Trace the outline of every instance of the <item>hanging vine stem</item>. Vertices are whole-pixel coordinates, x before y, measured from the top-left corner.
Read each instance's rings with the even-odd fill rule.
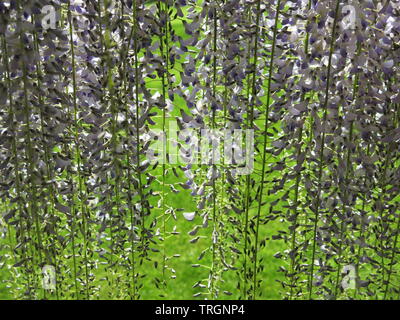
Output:
[[[254,107],[256,96],[256,85],[257,63],[257,56],[260,25],[261,13],[261,0],[258,0],[257,3],[256,29],[254,39],[253,67],[253,72],[251,81],[251,85],[250,82],[250,76],[248,83],[247,99],[250,105],[247,116],[248,118],[248,122],[247,126],[251,131],[254,126]],[[244,257],[243,270],[244,274],[243,289],[243,298],[246,299],[247,295],[247,257],[248,235],[249,213],[250,201],[251,193],[251,176],[247,174],[246,179],[246,191],[245,210],[244,243]],[[250,90],[250,84],[252,92],[252,98],[249,100]]]
[[[361,257],[364,250],[363,249],[362,245],[360,244],[357,251],[356,258],[356,274],[358,274],[360,266],[360,257]],[[360,234],[360,238],[362,242],[362,238],[363,240],[365,230],[364,219],[361,219]],[[363,213],[365,212],[366,200],[366,196],[363,196],[361,208],[361,212]],[[368,157],[369,155],[370,157],[370,144],[368,144],[366,153]],[[365,188],[367,184],[367,177],[365,174],[363,184]],[[354,294],[354,299],[357,296],[359,288],[357,285]]]
[[[114,247],[113,243],[115,238],[112,230],[113,224],[113,214],[115,210],[117,214],[119,214],[120,192],[120,168],[117,156],[117,138],[116,127],[118,112],[116,111],[115,100],[115,86],[112,77],[112,65],[109,52],[111,40],[109,25],[106,21],[105,26],[105,39],[103,33],[103,20],[108,21],[107,12],[109,5],[109,0],[103,0],[104,4],[104,15],[102,15],[102,1],[100,0],[98,4],[99,18],[100,43],[102,56],[105,56],[107,72],[104,67],[101,68],[103,80],[107,80],[107,89],[110,100],[111,128],[111,138],[110,142],[112,149],[113,158],[111,168],[115,170],[114,186],[112,194],[107,196],[111,208],[109,226],[108,226],[110,241],[112,242],[110,246],[110,265],[114,265],[113,258],[115,255]],[[110,279],[110,285],[113,286],[114,280],[114,274],[108,267],[108,272]],[[111,173],[107,177],[107,185],[111,184],[112,177]],[[113,195],[116,197],[114,202]]]
[[[384,280],[385,276],[384,256],[383,252],[384,248],[384,238],[385,230],[383,218],[385,207],[383,202],[385,198],[387,191],[387,185],[386,183],[388,167],[391,160],[391,156],[390,143],[388,143],[385,154],[386,156],[383,169],[383,175],[382,175],[379,183],[381,187],[381,192],[378,199],[379,203],[380,203],[379,216],[381,232],[376,239],[376,243],[380,238],[380,250],[382,250],[381,255],[381,264],[382,280]],[[374,245],[379,249],[379,244]]]
[[[296,175],[295,187],[294,196],[294,200],[293,217],[294,215],[293,227],[291,243],[291,248],[290,250],[291,254],[290,271],[289,271],[291,279],[289,300],[293,299],[293,291],[296,285],[296,278],[294,272],[296,257],[295,251],[297,230],[298,212],[299,200],[298,202],[301,177],[301,168],[298,168],[298,171]],[[302,150],[303,134],[303,128],[304,124],[302,124],[299,129],[298,137],[297,156],[296,155],[297,162],[297,166],[300,164],[299,161]],[[309,33],[310,32],[306,31],[306,36],[304,40],[304,48],[305,56],[308,57],[309,37]],[[303,90],[300,100],[302,102],[304,102],[306,93]],[[311,8],[312,1],[309,0],[307,8],[308,12]]]
[[[388,274],[388,278],[386,284],[384,294],[384,299],[385,301],[389,290],[390,280],[392,274],[395,256],[396,254],[398,237],[399,233],[400,225],[400,215],[399,215],[397,224],[395,234],[394,244],[392,249],[389,267]],[[386,178],[389,161],[391,161],[390,142],[389,142],[387,147],[386,158],[383,180],[382,184],[384,186],[381,198],[383,200],[386,193]],[[397,113],[393,120],[393,126],[395,129],[398,125],[400,118],[400,108],[397,104]],[[384,280],[385,276],[384,257],[382,252],[382,275],[383,285],[385,285],[385,281]],[[381,205],[380,216],[382,228],[382,234],[384,233],[383,218],[383,202]],[[381,237],[381,248],[383,251],[383,240]],[[391,83],[391,81],[388,82]]]
[[[166,104],[167,90],[169,90],[169,64],[168,60],[169,52],[169,7],[168,0],[165,2],[165,6],[166,7],[162,8],[162,1],[158,0],[159,14],[161,20],[165,19],[165,27],[163,28],[161,27],[159,39],[160,39],[160,50],[164,66],[161,77],[162,83],[162,99],[163,103],[162,118],[162,132],[165,133],[166,131]],[[165,155],[166,150],[163,150],[162,177],[162,193],[161,198],[162,203],[161,207],[162,213],[162,228],[163,232],[162,241],[162,270],[163,288],[166,289],[166,280],[165,271],[167,266],[166,263],[166,248],[165,244],[166,234],[166,215],[165,196],[166,174],[166,159]],[[164,149],[167,146],[163,145]],[[165,42],[165,48],[163,47]],[[165,15],[165,17],[161,16]]]
[[[114,96],[115,94],[115,85],[112,78],[112,65],[109,52],[111,40],[110,38],[111,33],[108,24],[106,24],[105,34],[106,34],[105,49],[107,69],[107,76],[106,74],[107,82],[107,88],[110,96],[111,104],[110,110],[111,112],[111,144],[113,148],[114,156],[113,162],[113,166],[116,172],[115,175],[114,190],[116,198],[116,203],[119,204],[120,202],[120,193],[119,168],[119,164],[116,160],[117,150],[117,140],[116,125],[118,113],[116,109]],[[110,0],[104,0],[105,7],[104,5],[105,12],[107,12],[108,2]],[[103,17],[107,18],[106,15]]]
[[[383,300],[386,300],[387,295],[389,291],[389,288],[391,276],[393,272],[393,267],[395,263],[394,261],[396,256],[397,244],[400,231],[400,213],[398,216],[398,220],[397,225],[395,231],[395,236],[394,243],[392,249],[389,267],[388,276],[384,293],[384,297]],[[400,122],[400,108],[398,104],[397,107],[397,124],[396,121],[396,117],[394,123],[394,128],[398,127],[398,126]],[[397,208],[399,207],[397,203]],[[399,294],[400,296],[400,291]]]
[[[67,198],[69,203],[71,207],[71,217],[68,222],[70,227],[71,237],[72,254],[73,262],[73,270],[74,284],[76,296],[76,300],[80,300],[80,295],[78,287],[77,276],[77,261],[75,251],[75,219],[77,210],[76,205],[74,200],[74,196],[75,192],[74,185],[71,173],[68,169],[66,172],[66,180],[71,187],[71,193],[68,194]],[[64,148],[68,153],[72,153],[73,148],[66,142],[64,142]],[[68,115],[72,114],[71,108],[69,104],[67,106],[67,111]],[[65,91],[66,95],[69,96],[68,86],[66,86]],[[67,140],[69,139],[67,135],[65,135],[64,139]],[[66,19],[66,25],[68,22]]]
[[[99,30],[100,50],[101,59],[100,66],[101,71],[102,81],[106,78],[105,71],[103,64],[103,58],[105,50],[104,49],[104,41],[103,30],[102,23],[103,25],[102,6],[102,0],[99,0],[97,6],[99,23],[98,26]],[[110,214],[109,218],[108,231],[110,240],[111,242],[113,238],[112,227],[112,214]],[[113,287],[113,273],[111,268],[107,268],[108,284]],[[113,263],[113,247],[114,246],[110,245],[110,260],[109,264],[112,265]],[[112,196],[107,191],[107,201],[112,209]],[[110,178],[107,173],[106,182],[106,186],[110,186]],[[102,95],[102,103],[104,98],[104,95]],[[112,297],[113,292],[111,292],[110,295]],[[112,210],[109,211],[112,213]]]
[[[27,144],[25,150],[26,156],[29,163],[27,169],[29,176],[29,186],[30,190],[29,205],[30,213],[33,218],[35,226],[36,239],[37,243],[37,250],[39,257],[39,265],[42,266],[43,264],[42,247],[42,241],[40,229],[39,215],[37,205],[37,187],[34,181],[34,159],[31,134],[30,115],[31,111],[29,107],[28,94],[28,79],[27,68],[23,57],[21,58],[22,66],[23,92],[24,115],[25,119]],[[22,29],[20,25],[20,31],[19,35],[20,41],[20,47],[22,53],[24,51],[23,36]],[[17,1],[18,15],[18,23],[21,24],[22,22],[21,15],[20,0]],[[46,292],[43,287],[43,296],[46,300]]]
[[[9,62],[9,58],[6,39],[5,35],[2,36],[3,55],[7,85],[8,92],[9,106],[9,113],[11,126],[10,127],[10,131],[12,134],[12,150],[14,157],[14,165],[15,185],[19,215],[20,222],[19,226],[20,230],[20,236],[22,239],[21,243],[24,243],[25,231],[23,225],[24,216],[23,211],[22,194],[21,189],[20,174],[19,176],[20,169],[17,154],[17,142],[14,133],[16,129],[14,125],[15,120],[14,111],[14,102],[11,89],[11,83]],[[31,298],[31,293],[32,281],[30,276],[30,272],[27,272],[28,290],[28,297]],[[26,251],[29,251],[22,248],[22,256],[24,263],[25,269],[28,270]],[[30,240],[28,248],[31,252],[30,255],[33,256],[33,251]],[[30,237],[28,222],[29,221],[25,221],[27,226],[28,236]]]
[[[73,276],[75,292],[76,296],[76,300],[80,300],[80,294],[78,286],[78,271],[76,254],[75,250],[76,246],[75,231],[75,221],[77,209],[76,210],[75,195],[75,188],[70,170],[66,170],[66,180],[71,187],[71,192],[67,196],[68,203],[71,208],[71,215],[68,222],[70,228],[72,253],[73,265]],[[68,9],[66,9],[61,11],[61,17],[60,26],[68,30],[69,26],[68,15]],[[66,152],[66,153],[73,154],[73,146],[70,146],[67,142],[63,142],[63,146]],[[67,109],[67,114],[71,115],[73,112],[71,107],[69,103],[66,107]],[[68,86],[65,86],[65,92],[66,96],[69,96]],[[69,138],[66,134],[63,140],[67,141]]]
[[[13,264],[15,265],[18,261],[14,250],[13,249],[16,243],[17,245],[18,241],[17,235],[16,234],[15,239],[13,238],[12,231],[10,224],[7,224],[7,230],[5,231],[8,242],[8,250],[9,250],[13,253],[11,254],[12,256]],[[7,205],[6,203],[5,206],[8,211]],[[10,285],[10,290],[12,290],[12,288]],[[11,208],[11,204],[7,204],[10,205]],[[0,222],[2,222],[1,220]]]
[[[398,250],[397,245],[400,227],[400,215],[399,213],[398,218],[397,227],[396,227],[394,243],[393,245],[389,267],[388,276],[386,283],[385,291],[384,292],[384,296],[383,300],[386,300],[387,295],[389,291],[389,288],[391,276],[393,272],[393,267],[395,263],[394,261],[396,256],[396,250]]]
[[[76,205],[74,200],[74,196],[75,192],[73,181],[71,174],[69,170],[67,170],[66,179],[71,187],[71,192],[68,196],[68,200],[71,207],[71,217],[69,223],[71,235],[72,256],[73,260],[73,270],[74,284],[76,296],[76,300],[79,300],[80,295],[78,287],[77,276],[77,264],[75,250],[75,219],[77,210]],[[65,141],[64,146],[65,150],[69,153],[72,153],[72,148]],[[70,106],[68,104],[67,108],[68,114],[72,114]],[[68,85],[65,90],[68,97]],[[67,137],[64,138],[67,140]]]
[[[217,226],[218,220],[217,220],[216,197],[217,197],[215,180],[214,178],[212,182],[213,198],[213,221],[212,244],[212,265],[210,271],[210,292],[212,297],[217,297],[217,290],[215,286],[215,278],[217,263],[217,259],[216,255],[218,236]],[[217,39],[218,33],[217,14],[217,10],[214,6],[213,29],[213,69],[212,92],[212,96],[215,101],[216,95],[216,87],[217,65]],[[212,128],[215,129],[216,127],[215,117],[216,113],[216,109],[212,107]],[[214,156],[213,159],[213,173],[217,170],[214,161]]]
[[[334,49],[336,29],[339,13],[340,1],[338,0],[336,2],[335,16],[332,28],[332,34],[330,44],[329,59],[328,61],[327,80],[325,91],[325,98],[324,103],[322,107],[323,113],[323,119],[322,123],[323,131],[321,140],[321,144],[319,157],[318,184],[317,196],[316,201],[314,222],[313,233],[313,238],[312,255],[310,276],[308,281],[309,291],[309,301],[312,297],[313,288],[314,268],[315,261],[317,231],[317,227],[319,219],[319,212],[320,200],[322,189],[322,178],[324,158],[325,141],[326,133],[325,129],[326,125],[328,112],[327,107],[329,99],[329,89],[331,77],[331,73],[332,59]]]
[[[339,238],[339,242],[337,270],[335,284],[334,294],[335,300],[339,289],[339,283],[341,268],[341,262],[343,251],[343,246],[344,238],[343,240],[345,229],[345,216],[346,206],[344,200],[342,204],[343,220],[341,224],[341,229]],[[349,147],[347,151],[346,160],[345,178],[344,181],[345,185],[344,192],[347,193],[343,196],[345,197],[349,194],[348,189],[348,182],[350,171],[352,149]],[[352,101],[355,102],[358,97],[359,81],[359,74],[356,74],[353,81],[353,92]],[[354,120],[350,121],[350,126],[348,140],[350,144],[353,140],[354,126]],[[357,56],[361,55],[361,42],[357,42]],[[349,112],[352,112],[352,108],[350,108]]]
[[[356,258],[356,274],[360,273],[359,272],[360,266],[360,259],[363,254],[364,250],[363,251],[363,246],[360,244],[357,251]],[[362,241],[364,236],[365,228],[363,216],[361,220],[360,233],[360,240]],[[361,210],[361,211],[363,215],[365,211],[366,201],[366,197],[364,194],[362,201]],[[367,157],[371,156],[370,155],[370,143],[368,143],[366,153]],[[356,298],[359,290],[359,286],[357,284],[354,294],[354,299]],[[363,183],[364,187],[365,189],[367,185],[367,175],[365,174]]]
[[[357,276],[359,274],[360,264],[360,259],[364,254],[364,249],[361,242],[358,248],[356,256],[356,265],[355,267]],[[360,241],[363,241],[363,239],[365,235],[365,226],[363,216],[361,220],[360,233]],[[367,199],[366,195],[363,195],[362,200],[361,210],[362,214],[364,214],[367,201]],[[371,151],[370,153],[371,145],[368,141],[366,153],[367,157],[370,157]],[[365,189],[367,189],[367,184],[368,178],[367,174],[364,175],[363,184]],[[356,286],[356,290],[355,290],[353,298],[355,299],[356,298],[360,288],[357,284]],[[361,54],[361,43],[359,48],[360,52],[359,54]],[[376,18],[374,22],[375,24],[376,22]]]
[[[83,232],[84,236],[83,251],[84,256],[83,258],[85,266],[84,265],[85,279],[85,289],[86,299],[90,299],[89,286],[89,275],[87,253],[88,240],[87,237],[88,232],[87,227],[87,220],[86,214],[89,214],[87,207],[86,207],[84,194],[83,181],[81,169],[81,164],[80,145],[78,133],[79,127],[78,121],[77,94],[76,69],[75,62],[75,55],[73,37],[73,32],[72,17],[70,5],[70,0],[69,0],[67,4],[68,8],[68,17],[69,29],[70,43],[72,71],[73,97],[74,128],[73,129],[74,133],[75,147],[75,155],[77,163],[78,181],[79,194],[81,206],[82,222]]]
[[[128,193],[127,197],[129,212],[129,217],[131,226],[130,231],[130,243],[131,247],[130,254],[130,262],[131,274],[130,278],[131,284],[131,299],[135,300],[137,296],[136,289],[136,271],[135,242],[134,229],[136,225],[135,222],[134,211],[132,201],[132,196],[131,171],[131,160],[132,155],[127,140],[127,145],[125,149],[125,156],[126,160],[127,172]],[[125,97],[129,95],[128,91],[126,71],[127,59],[131,42],[135,32],[135,28],[132,26],[126,45],[125,52],[122,52],[122,56],[123,72],[121,76],[122,79]],[[125,128],[124,128],[127,138],[130,134],[129,117],[129,106],[126,99],[125,102]],[[122,12],[123,17],[123,4],[121,8]]]
[[[259,194],[258,204],[256,218],[255,243],[254,261],[253,276],[253,299],[256,300],[257,280],[257,268],[258,250],[259,228],[263,196],[264,180],[265,178],[266,162],[267,132],[269,127],[269,112],[271,96],[271,85],[272,79],[274,58],[275,52],[276,41],[278,29],[278,25],[280,13],[281,0],[278,0],[276,7],[274,27],[270,61],[268,78],[267,97],[264,128],[265,128],[263,144],[262,168],[261,177],[261,184]]]
[[[49,185],[47,189],[49,195],[50,203],[50,207],[51,217],[56,217],[55,210],[55,194],[52,181],[52,173],[50,166],[50,162],[49,149],[47,144],[45,140],[45,125],[44,118],[43,109],[40,109],[40,122],[41,134],[44,147],[44,151],[46,168],[46,178]],[[42,84],[41,83],[42,76],[40,59],[38,59],[36,65],[36,70],[38,86],[38,97],[39,105],[44,106],[44,100],[40,90]],[[57,273],[59,270],[57,252],[57,248],[53,247],[54,252],[53,259],[54,257],[55,277],[55,292],[57,300],[59,299],[59,292],[58,288],[61,286],[60,281],[57,280]],[[34,35],[35,50],[40,58],[40,53],[38,40],[38,36],[36,31],[34,31]],[[55,225],[55,239],[59,238],[58,237],[58,231]],[[45,205],[45,209],[47,210],[47,205]]]
[[[136,116],[136,146],[137,150],[136,155],[136,173],[138,181],[138,191],[140,199],[141,221],[141,247],[144,255],[145,248],[144,244],[145,230],[145,222],[144,205],[145,203],[142,190],[142,184],[140,168],[140,130],[139,126],[140,122],[139,95],[139,72],[138,49],[138,31],[137,8],[137,0],[133,1],[133,24],[134,32],[133,36],[134,40],[134,48],[135,82],[135,94]]]
[[[244,248],[243,277],[242,282],[243,294],[243,299],[246,299],[247,293],[247,288],[246,284],[247,276],[247,256],[248,228],[249,211],[250,201],[250,185],[251,181],[250,176],[246,176],[245,183],[245,190],[244,209],[245,211],[244,220],[242,221],[244,237]],[[251,78],[251,74],[247,78],[247,87],[246,100],[249,106],[250,104],[250,94]],[[251,55],[249,51],[247,60],[250,65],[251,63]],[[250,113],[248,109],[248,114],[247,116],[250,120]],[[248,48],[250,48],[250,41],[248,41]],[[249,123],[247,126],[250,129]]]

